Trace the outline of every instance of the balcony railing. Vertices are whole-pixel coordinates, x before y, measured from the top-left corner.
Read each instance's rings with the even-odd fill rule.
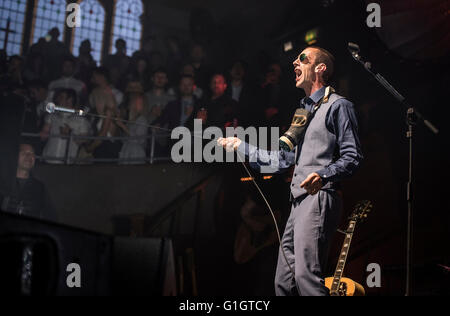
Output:
[[[52,134],[48,136],[47,143],[50,138],[56,138],[68,140],[65,150],[64,156],[54,157],[42,155],[37,155],[36,159],[41,162],[45,162],[61,164],[80,164],[103,163],[117,163],[121,164],[132,163],[139,163],[143,164],[148,163],[152,164],[156,162],[171,161],[169,143],[170,145],[170,133],[158,131],[159,132],[152,132],[148,135],[140,136],[110,137],[106,136],[102,137],[98,136],[83,136],[70,134],[66,135],[58,134]],[[84,157],[78,157],[78,152],[76,157],[72,157],[69,155],[71,147],[75,145],[73,142],[83,140],[92,141],[99,140],[116,141],[124,143],[129,141],[146,139],[147,146],[142,146],[146,154],[146,157],[130,158],[106,158]],[[159,153],[157,149],[157,143],[159,139],[165,140],[167,148],[163,148],[165,153]],[[31,138],[40,140],[40,134],[34,133],[22,133],[23,137]]]

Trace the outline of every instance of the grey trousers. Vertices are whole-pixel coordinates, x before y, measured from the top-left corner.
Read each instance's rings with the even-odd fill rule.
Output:
[[[275,292],[277,296],[290,296],[294,295],[309,296],[324,296],[329,295],[329,290],[325,287],[323,274],[325,269],[331,240],[336,230],[339,223],[342,206],[341,198],[337,192],[333,190],[321,190],[315,195],[304,195],[293,201],[291,212],[283,235],[279,253],[275,281]],[[281,247],[283,247],[287,258],[295,274],[293,277],[282,251]]]

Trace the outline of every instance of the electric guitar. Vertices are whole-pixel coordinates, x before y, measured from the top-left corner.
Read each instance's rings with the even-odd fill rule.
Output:
[[[336,269],[333,277],[329,277],[325,279],[325,285],[330,291],[330,296],[365,296],[365,291],[363,286],[348,278],[343,277],[343,273],[349,250],[356,224],[361,222],[366,219],[373,206],[371,201],[360,201],[355,207],[349,219],[348,229],[344,233],[346,234],[343,244]]]

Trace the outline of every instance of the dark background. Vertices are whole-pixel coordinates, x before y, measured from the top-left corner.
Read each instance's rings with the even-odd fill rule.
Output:
[[[449,294],[448,273],[439,265],[450,266],[449,209],[447,195],[448,131],[447,118],[449,71],[449,1],[381,1],[382,27],[378,30],[366,26],[366,1],[268,1],[202,1],[162,0],[145,2],[144,38],[151,37],[157,47],[166,37],[177,35],[180,39],[200,41],[207,47],[208,63],[225,70],[234,59],[245,59],[249,65],[249,76],[257,78],[267,63],[275,59],[281,63],[288,93],[285,110],[288,114],[304,94],[294,88],[294,76],[291,63],[305,46],[304,37],[307,30],[318,29],[317,45],[328,49],[336,56],[335,88],[354,102],[358,115],[365,161],[357,175],[344,183],[344,205],[346,214],[350,213],[356,202],[366,198],[373,202],[374,209],[367,222],[358,227],[346,270],[349,277],[365,285],[366,265],[373,262],[382,266],[382,288],[365,290],[371,295],[400,295],[404,294],[407,220],[406,188],[408,165],[408,144],[406,136],[406,110],[357,63],[352,59],[347,49],[347,42],[359,43],[362,54],[399,92],[441,131],[436,135],[419,123],[414,134],[414,269],[416,294]],[[237,266],[232,257],[234,238],[239,222],[239,210],[245,193],[253,190],[249,183],[241,183],[239,179],[246,176],[241,166],[211,166],[218,178],[214,180],[212,192],[206,199],[212,200],[208,210],[214,214],[214,220],[202,222],[206,225],[215,225],[215,229],[205,230],[193,225],[191,231],[163,229],[157,234],[173,236],[178,253],[183,254],[187,243],[193,247],[197,257],[196,265],[199,294],[273,294],[273,276],[277,253],[275,245],[264,249],[249,263]],[[80,217],[71,222],[73,215],[63,215],[66,210],[80,204],[86,214],[96,212],[95,207],[104,203],[83,205],[82,200],[91,201],[97,184],[74,200],[79,182],[63,179],[66,192],[54,199],[62,201],[57,206],[65,222],[107,233],[118,233],[117,228],[107,228],[93,216]],[[136,171],[135,183],[148,179],[150,193],[157,186],[167,186],[167,195],[150,194],[139,201],[156,207],[141,212],[150,218],[161,209],[159,199],[171,201],[177,193],[177,173],[161,178],[160,171],[172,166],[159,164],[148,171],[155,173],[144,178]],[[280,209],[285,220],[289,211],[286,177],[278,176],[263,183],[270,201]],[[58,177],[63,169],[70,173],[70,166],[38,166],[36,173],[43,182],[47,182],[50,192],[58,186]],[[342,239],[337,233],[331,254],[329,273],[333,272]],[[98,212],[113,215],[135,212],[127,208],[111,211],[106,207]],[[135,195],[129,195],[125,184],[120,198],[136,200]],[[283,44],[291,40],[295,49],[284,53]],[[193,177],[181,186],[185,189],[196,182],[197,178]],[[111,12],[112,4],[108,1],[102,1],[107,12]],[[106,192],[111,182],[109,177],[102,185]],[[117,178],[130,166],[120,171],[111,170]],[[82,183],[89,182],[89,170],[84,169],[86,177]],[[109,171],[103,169],[97,173],[97,178]],[[201,234],[188,243],[188,236]],[[343,216],[341,227],[345,227],[347,219]],[[191,165],[179,165],[185,168],[192,172]],[[14,151],[7,158],[13,161]]]

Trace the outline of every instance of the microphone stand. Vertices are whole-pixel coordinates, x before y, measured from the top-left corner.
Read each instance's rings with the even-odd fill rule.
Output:
[[[407,194],[408,216],[407,228],[406,275],[406,283],[405,296],[412,296],[412,289],[413,275],[412,271],[413,265],[413,196],[412,188],[413,180],[413,142],[414,128],[418,121],[422,122],[435,134],[439,133],[438,129],[429,121],[422,116],[420,112],[407,102],[403,96],[381,75],[373,71],[370,62],[364,62],[359,54],[359,47],[355,44],[349,43],[349,49],[353,58],[363,66],[382,86],[396,98],[398,102],[404,106],[407,110],[406,115],[406,120],[408,128],[406,135],[409,142],[409,167],[407,187]]]

